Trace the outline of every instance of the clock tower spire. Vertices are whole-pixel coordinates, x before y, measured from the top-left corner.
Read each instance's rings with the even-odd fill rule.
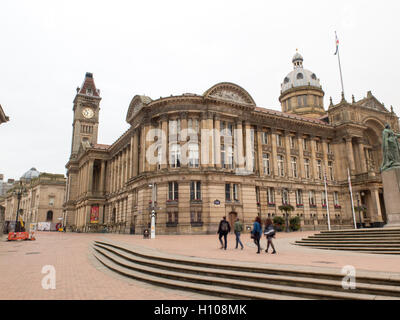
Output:
[[[89,146],[92,145],[97,144],[100,104],[101,99],[100,94],[100,90],[96,89],[95,83],[93,78],[93,74],[87,72],[84,80],[82,86],[77,88],[77,93],[73,102],[73,110],[74,114],[73,119],[73,129],[71,151],[71,158],[74,158],[77,154],[82,143]]]

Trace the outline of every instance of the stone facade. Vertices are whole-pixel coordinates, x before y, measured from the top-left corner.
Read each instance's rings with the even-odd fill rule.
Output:
[[[389,123],[395,131],[399,130],[398,118],[368,91],[367,98],[349,103],[344,98],[337,104],[333,104],[320,116],[321,110],[325,110],[320,100],[308,97],[300,109],[294,108],[288,111],[283,101],[308,94],[323,98],[323,89],[311,84],[290,88],[280,95],[283,112],[258,107],[247,91],[233,83],[220,83],[207,90],[203,95],[186,94],[153,100],[145,96],[135,96],[129,105],[126,120],[131,126],[111,145],[97,144],[97,132],[100,98],[91,74],[87,74],[82,88],[78,88],[73,107],[74,117],[71,155],[66,167],[68,171],[65,209],[68,223],[74,230],[93,231],[107,227],[109,231],[142,233],[149,226],[151,209],[156,211],[157,234],[215,233],[222,215],[232,222],[238,216],[247,228],[258,214],[264,219],[283,215],[278,208],[282,203],[290,203],[296,208],[291,216],[299,216],[303,230],[326,229],[328,209],[332,228],[352,227],[353,218],[348,185],[348,171],[350,172],[355,204],[365,205],[367,209],[360,219],[367,225],[380,226],[386,221],[379,167],[381,159],[381,133],[385,123]],[[329,199],[325,199],[324,178],[325,174]],[[311,104],[316,100],[318,108]]]
[[[22,184],[26,191],[22,196],[20,202],[20,214],[22,215],[25,225],[29,227],[29,223],[48,222],[55,223],[64,222],[58,218],[64,218],[63,205],[65,200],[66,178],[61,174],[40,173],[39,176],[30,180],[21,179]],[[14,188],[18,185],[20,181],[17,181],[11,189],[2,197],[0,197],[0,206],[3,206],[5,210],[5,221],[15,221],[18,204],[17,196],[13,192]]]

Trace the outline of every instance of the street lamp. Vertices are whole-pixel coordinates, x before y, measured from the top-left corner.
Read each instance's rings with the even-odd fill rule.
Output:
[[[149,184],[149,186],[152,190],[152,197],[150,209],[151,209],[150,217],[151,221],[151,227],[150,238],[153,239],[155,238],[155,221],[156,217],[155,204],[156,193],[155,195],[156,189],[154,188],[154,184]]]
[[[22,181],[19,181],[19,185],[13,190],[12,194],[15,196],[17,196],[18,202],[17,206],[16,219],[14,232],[20,232],[20,229],[18,224],[18,220],[20,208],[20,202],[23,194],[24,195],[25,195],[27,190],[26,189],[22,184]]]

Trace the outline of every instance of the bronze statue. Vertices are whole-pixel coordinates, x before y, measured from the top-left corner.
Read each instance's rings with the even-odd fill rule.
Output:
[[[400,145],[398,139],[400,135],[395,133],[391,129],[389,124],[386,124],[382,134],[383,161],[381,167],[381,172],[394,168],[400,168]]]

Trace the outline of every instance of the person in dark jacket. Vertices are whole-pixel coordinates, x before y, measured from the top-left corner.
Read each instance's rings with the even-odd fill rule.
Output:
[[[222,220],[221,219],[217,233],[218,235],[219,233],[219,240],[221,244],[221,248],[219,249],[227,249],[227,236],[231,229],[229,222],[227,221],[225,215]],[[223,244],[222,237],[224,237],[224,242]]]
[[[257,254],[261,253],[260,252],[260,240],[262,232],[261,221],[260,217],[257,216],[255,219],[253,226],[252,233],[254,241],[257,246],[258,249]]]
[[[266,235],[267,241],[267,247],[265,251],[267,254],[268,252],[268,251],[270,244],[273,250],[272,254],[276,254],[275,248],[272,239],[273,239],[275,235],[275,231],[271,219],[268,218],[266,221],[264,232],[265,237]]]

